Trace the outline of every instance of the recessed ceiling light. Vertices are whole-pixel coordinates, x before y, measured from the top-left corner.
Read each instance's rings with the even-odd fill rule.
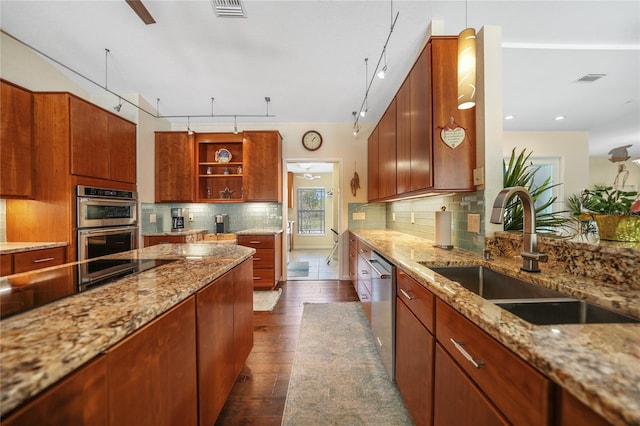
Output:
[[[560,116],[557,116],[553,119],[556,121],[561,121],[565,119],[566,117],[562,115],[558,115]]]
[[[506,120],[511,120],[515,118],[515,116],[513,115],[508,115],[503,118]]]

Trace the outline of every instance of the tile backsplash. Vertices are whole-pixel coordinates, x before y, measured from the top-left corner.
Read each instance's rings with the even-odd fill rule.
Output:
[[[481,253],[484,247],[484,191],[477,192],[442,196],[432,196],[382,203],[359,204],[355,203],[349,203],[349,229],[390,229],[431,240],[435,240],[435,212],[440,210],[443,205],[452,213],[452,242],[454,246],[476,252]],[[480,226],[479,233],[467,231],[468,214],[476,214],[480,216]],[[414,221],[411,223],[412,212]]]
[[[156,204],[152,203],[141,203],[140,221],[143,234],[171,231],[171,208],[187,208],[193,217],[193,221],[186,220],[189,229],[205,229],[210,233],[214,232],[214,215],[228,213],[230,232],[246,229],[282,228],[282,204],[276,203],[208,203],[204,204],[198,203]],[[151,222],[151,215],[155,215],[156,222]]]

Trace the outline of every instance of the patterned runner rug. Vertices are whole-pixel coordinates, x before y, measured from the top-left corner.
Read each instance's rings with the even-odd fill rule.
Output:
[[[253,291],[253,311],[269,311],[273,310],[279,299],[282,293],[282,289],[280,288],[274,291]]]
[[[359,302],[340,303],[305,303],[300,332],[281,425],[413,425],[397,388],[388,377],[379,354],[375,346],[367,318]]]

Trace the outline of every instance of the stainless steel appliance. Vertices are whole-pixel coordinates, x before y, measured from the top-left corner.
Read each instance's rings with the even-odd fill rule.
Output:
[[[80,185],[76,186],[77,216],[77,229],[89,228],[132,225],[137,225],[137,193],[134,191],[128,191],[91,187]]]
[[[184,208],[171,208],[172,225],[171,230],[173,232],[185,230],[186,226],[185,225],[186,223],[185,219],[188,215],[188,209]]]
[[[371,276],[372,280],[371,287],[371,325],[376,345],[381,355],[384,366],[391,380],[394,380],[394,368],[395,362],[394,358],[395,348],[395,296],[396,298],[395,279],[396,274],[395,266],[387,261],[382,256],[377,253],[372,251],[371,257],[368,261],[371,268]]]
[[[228,214],[217,214],[219,215],[215,215],[215,232],[216,234],[227,233],[229,232],[229,218]]]
[[[77,252],[77,261],[83,261],[103,256],[131,250],[138,248],[137,205],[137,193],[133,191],[100,188],[78,185],[76,189],[77,226],[76,230]],[[78,282],[80,286],[100,281],[112,276],[119,271],[115,269],[105,268],[93,263],[80,263],[78,267]]]

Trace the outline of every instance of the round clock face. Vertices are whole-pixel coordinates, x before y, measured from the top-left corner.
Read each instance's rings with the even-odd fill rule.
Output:
[[[302,143],[304,147],[308,150],[313,151],[319,149],[322,144],[322,137],[319,132],[312,130],[305,132],[302,138]]]

